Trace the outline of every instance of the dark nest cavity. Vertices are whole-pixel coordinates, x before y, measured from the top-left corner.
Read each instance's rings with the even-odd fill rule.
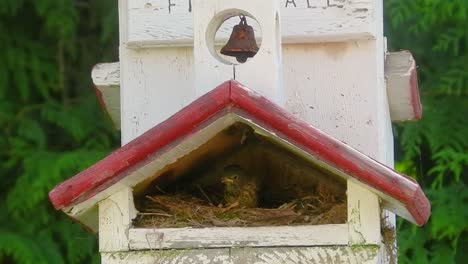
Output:
[[[135,198],[135,203],[139,212],[134,222],[134,227],[147,228],[213,227],[231,227],[342,224],[347,222],[346,181],[264,137],[259,135],[242,125],[234,125],[200,148],[199,153],[193,153],[181,159],[155,178]],[[255,188],[258,201],[256,207],[250,208],[226,202],[225,186],[221,179],[224,169],[231,165],[239,166],[255,179]],[[233,144],[227,143],[221,146],[219,142],[230,142],[240,142]],[[181,171],[182,166],[189,168]]]

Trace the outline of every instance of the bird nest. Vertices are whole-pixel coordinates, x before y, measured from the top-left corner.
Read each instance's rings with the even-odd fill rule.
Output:
[[[227,206],[219,205],[217,206],[208,201],[186,194],[164,195],[160,195],[146,196],[141,200],[142,206],[134,223],[135,227],[148,228],[154,227],[163,228],[200,227],[237,227],[299,225],[307,225],[336,224],[345,223],[347,218],[347,208],[345,200],[338,201],[332,196],[309,195],[283,204],[276,208],[241,208],[235,204]]]
[[[135,203],[139,213],[134,222],[135,227],[161,228],[184,227],[225,227],[342,224],[347,222],[346,189],[346,180],[284,147],[273,143],[269,139],[257,134],[251,128],[238,124],[224,131],[203,146],[164,169],[150,182],[136,194]]]

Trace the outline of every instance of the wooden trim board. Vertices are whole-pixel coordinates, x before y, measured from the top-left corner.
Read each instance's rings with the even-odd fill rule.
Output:
[[[419,92],[416,62],[409,51],[402,51],[398,52],[390,52],[386,54],[385,71],[387,92],[392,122],[419,121],[422,116],[422,107]],[[120,66],[118,62],[116,63],[105,63],[96,65],[93,69],[92,75],[98,97],[104,110],[108,113],[115,125],[119,130],[120,126]]]
[[[374,0],[288,0],[274,0],[280,2],[281,12],[282,42],[286,43],[331,42],[344,41],[375,38],[376,22],[376,9]],[[139,0],[131,1],[127,0],[125,5],[121,4],[126,23],[121,42],[129,48],[136,48],[174,46],[193,46],[193,15],[192,11],[199,2],[195,0],[184,0],[180,1],[170,0]],[[221,28],[220,40],[225,41],[229,36],[233,25],[229,24]],[[232,9],[241,9],[236,1],[232,1]],[[253,18],[258,14],[252,13]],[[225,9],[216,11],[221,13]],[[255,11],[262,12],[262,8]]]
[[[130,250],[167,249],[219,248],[236,247],[264,247],[287,246],[348,245],[348,224],[340,224],[338,225],[296,226],[254,227],[236,227],[214,228],[177,228],[155,229],[129,229],[129,244]]]
[[[214,263],[221,264],[243,264],[247,263],[264,264],[285,264],[298,263],[305,264],[328,263],[370,264],[380,263],[378,254],[379,250],[379,246],[375,245],[364,245],[357,247],[339,246],[299,247],[281,247],[259,248],[228,248],[206,249],[178,250],[154,250],[108,253],[101,253],[103,264],[126,264],[130,263],[147,264],[172,264],[176,263],[183,264],[191,264],[195,263],[204,264]]]
[[[391,118],[393,122],[416,121],[422,119],[422,106],[420,98],[418,84],[417,67],[416,62],[410,51],[387,52],[385,64],[385,75],[387,86],[387,90],[389,101]]]

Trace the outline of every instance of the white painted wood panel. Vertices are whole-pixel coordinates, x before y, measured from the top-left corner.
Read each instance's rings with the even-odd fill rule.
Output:
[[[283,97],[281,50],[281,34],[279,22],[279,12],[280,8],[277,2],[269,0],[239,0],[235,1],[227,0],[195,0],[194,5],[194,25],[195,33],[194,38],[195,78],[196,96],[202,96],[226,80],[234,79],[274,102],[281,104]],[[243,9],[245,15],[249,14],[255,17],[262,28],[263,40],[260,49],[256,55],[245,63],[234,65],[225,61],[216,51],[214,47],[214,37],[217,27],[227,18],[233,14],[240,15],[235,11],[224,11]]]
[[[349,144],[366,154],[378,159],[385,154],[379,148],[383,138],[378,135],[388,133],[390,123],[383,76],[383,53],[377,53],[375,49],[376,45],[373,41],[358,42],[285,45],[283,54],[286,89],[286,108],[293,114],[309,122],[316,127],[329,134]],[[381,55],[381,70],[378,70],[375,56]]]
[[[387,53],[386,60],[386,68],[385,75],[388,87],[390,109],[392,120],[400,122],[409,121],[416,121],[421,119],[422,112],[422,108],[419,96],[417,77],[417,69],[416,62],[412,55],[409,51],[401,51]]]
[[[122,144],[125,144],[166,119],[190,103],[195,99],[195,95],[193,71],[193,52],[191,48],[168,48],[145,50],[132,50],[121,48],[120,56],[121,60],[121,106]]]
[[[392,122],[414,121],[417,117],[415,113],[411,95],[411,89],[417,89],[411,81],[411,74],[415,74],[416,68],[414,59],[408,51],[392,52],[386,54],[385,74],[386,78],[386,86],[391,116]],[[92,74],[94,83],[102,93],[104,101],[106,105],[106,110],[110,115],[117,128],[120,129],[120,63],[108,63],[98,64],[93,70]],[[311,77],[306,74],[312,70],[308,67],[302,70],[288,68],[283,70],[283,75],[291,75],[286,80],[288,81],[287,85],[296,84],[296,82],[305,76],[308,81]],[[291,53],[292,56],[297,56],[296,59],[300,58],[299,52],[292,52],[290,51],[296,48],[307,50],[307,46],[297,45],[286,45],[283,45],[283,57],[289,58]],[[290,63],[296,60],[291,58]],[[328,44],[331,45],[339,45],[337,44]]]
[[[340,41],[352,39],[374,39],[375,31],[374,19],[375,15],[374,0],[275,0],[281,5],[283,36],[283,42],[288,43],[294,43]],[[173,45],[189,46],[193,45],[193,7],[198,0],[127,0],[125,18],[129,26],[122,36],[122,42],[131,47],[175,46]],[[223,33],[220,38],[226,39],[231,31],[231,24],[221,28]]]
[[[350,247],[336,246],[303,248],[305,247],[287,248],[282,247],[276,248],[243,248],[221,249],[187,250],[166,250],[108,253],[102,254],[102,264],[125,264],[129,263],[138,264],[222,264],[244,264],[248,263],[263,264],[314,264],[318,263],[337,264],[347,263],[348,264],[376,264],[378,260],[377,252],[378,246],[371,246]]]
[[[130,229],[129,234],[129,242],[131,250],[159,249],[175,249],[208,248],[243,247],[262,247],[285,246],[307,246],[330,245],[348,245],[348,224],[340,225],[300,226],[260,227],[243,227],[209,228],[177,228],[155,229]]]
[[[101,63],[94,66],[92,72],[92,77],[93,83],[97,86],[120,86],[120,64],[119,62],[116,62],[112,63]]]
[[[370,192],[365,188],[355,183],[351,180],[348,180],[347,187],[348,218],[349,230],[349,241],[351,245],[378,244],[381,242],[380,227],[380,210],[379,199],[376,194]]]
[[[393,141],[388,101],[384,77],[384,65],[385,45],[383,35],[383,12],[382,1],[375,0],[375,12],[376,38],[372,40],[354,41],[336,43],[302,44],[289,46],[284,53],[284,71],[290,73],[285,75],[286,91],[286,108],[295,115],[300,117],[318,128],[355,148],[365,154],[385,164],[393,165]],[[350,224],[350,244],[375,243],[380,243],[380,205],[377,195],[353,182],[348,181],[348,220]]]
[[[96,89],[98,90],[99,99],[117,129],[120,129],[120,116],[121,118],[120,109],[120,63],[106,63],[98,64],[93,68],[92,73],[92,79]]]
[[[128,187],[124,187],[124,188],[116,192],[106,199],[99,203],[99,246],[100,252],[112,252],[125,251],[129,250],[128,235],[128,231],[131,227],[132,219],[136,218],[137,211],[134,206],[132,189]]]

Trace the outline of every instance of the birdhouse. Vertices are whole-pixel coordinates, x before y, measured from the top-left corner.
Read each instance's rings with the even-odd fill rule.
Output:
[[[120,0],[119,4],[120,16],[120,63],[96,65],[92,74],[100,102],[121,131],[123,146],[91,167],[57,186],[49,194],[52,204],[91,231],[98,233],[102,263],[343,263],[396,263],[395,214],[417,225],[425,224],[430,214],[430,205],[419,185],[412,179],[393,170],[393,154],[392,123],[420,119],[422,111],[418,91],[415,61],[409,52],[387,53],[383,33],[381,0],[350,1],[334,0],[256,0],[183,0]]]

